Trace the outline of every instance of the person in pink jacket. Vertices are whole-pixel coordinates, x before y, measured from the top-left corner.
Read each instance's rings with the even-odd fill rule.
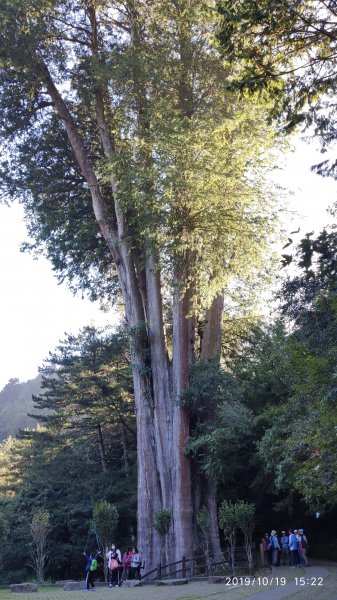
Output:
[[[132,554],[131,548],[128,548],[123,554],[122,558],[123,574],[123,579],[124,581],[129,579],[131,566]]]

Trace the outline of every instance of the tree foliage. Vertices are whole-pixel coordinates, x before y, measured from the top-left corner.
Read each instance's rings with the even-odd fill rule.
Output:
[[[171,525],[172,519],[172,514],[170,510],[165,509],[161,509],[155,513],[155,517],[154,521],[153,526],[162,539],[164,537],[168,534]]]
[[[298,250],[298,274],[285,283],[282,293],[282,314],[293,327],[293,332],[283,339],[290,375],[288,387],[288,396],[283,403],[268,407],[260,418],[265,431],[259,443],[259,452],[269,472],[273,474],[277,489],[286,489],[297,492],[313,510],[321,512],[335,505],[334,491],[336,476],[336,457],[335,446],[336,424],[335,411],[336,383],[336,304],[335,233],[323,231],[315,240],[303,239]]]
[[[111,452],[111,434],[117,429],[120,433],[120,445],[123,445],[123,436],[134,435],[133,422],[134,416],[130,363],[127,352],[127,340],[124,332],[99,331],[89,326],[81,330],[77,336],[69,335],[50,356],[40,371],[42,378],[41,386],[42,394],[34,399],[36,408],[49,410],[48,416],[39,414],[34,415],[37,420],[56,430],[63,436],[66,432],[83,451],[94,454],[103,471],[107,469],[107,453]]]
[[[104,550],[115,537],[119,518],[117,507],[105,501],[103,501],[96,504],[93,509],[93,515],[91,525],[100,541],[100,547]]]
[[[67,2],[67,20],[61,19],[59,2],[41,3],[34,10],[33,20],[29,4],[20,3],[13,19],[14,4],[3,4],[3,66],[2,70],[3,102],[3,133],[11,147],[3,162],[2,181],[9,197],[19,198],[25,207],[30,235],[34,241],[24,245],[28,249],[45,252],[61,280],[66,277],[74,288],[88,289],[92,296],[113,297],[117,292],[115,272],[97,225],[93,219],[89,190],[82,173],[74,160],[65,131],[61,128],[39,76],[39,56],[49,64],[64,89],[67,102],[83,134],[86,146],[99,175],[103,193],[109,206],[108,183],[112,170],[118,177],[122,205],[130,221],[130,244],[139,245],[141,239],[148,238],[158,247],[167,261],[172,259],[173,251],[182,254],[188,246],[194,258],[188,277],[194,279],[199,298],[207,304],[212,296],[223,289],[231,273],[253,273],[255,264],[267,250],[266,242],[272,230],[270,205],[263,191],[263,176],[273,135],[263,121],[264,108],[257,102],[239,102],[235,93],[231,98],[223,88],[227,75],[215,50],[204,51],[213,25],[208,12],[187,2],[183,19],[171,1],[145,8],[137,5],[138,23],[147,36],[138,53],[127,42],[123,31],[129,27],[122,11],[117,10],[118,25],[108,18],[104,8],[98,15],[98,26],[101,30],[99,55],[93,55],[88,26],[90,6]],[[178,108],[182,82],[181,69],[174,54],[179,44],[180,27],[192,27],[196,36],[189,51],[194,62],[195,85],[188,118]],[[108,126],[113,130],[114,154],[109,162],[102,156],[92,104],[96,85],[101,85],[109,93],[107,113]],[[146,140],[141,138],[136,124],[134,72],[138,67],[150,98],[151,121]],[[144,172],[143,156],[148,147],[152,152],[150,172]],[[146,191],[145,179],[151,176],[154,199]],[[18,91],[13,102],[13,87]],[[72,62],[64,66],[70,54]]]
[[[313,126],[315,134],[321,139],[323,150],[335,139],[336,123],[336,114],[334,100],[336,88],[336,33],[335,29],[336,7],[334,0],[330,1],[300,0],[279,2],[275,0],[266,0],[259,2],[252,0],[218,0],[220,22],[218,37],[225,56],[234,66],[232,78],[234,84],[252,91],[266,91],[273,100],[273,115],[278,116],[283,126],[289,130],[301,123],[307,127]],[[318,172],[335,175],[336,162],[323,161],[317,168]]]
[[[216,361],[200,361],[194,365],[191,375],[190,384],[181,395],[181,401],[183,405],[188,407],[191,417],[191,433],[186,450],[197,458],[201,465],[202,469],[210,479],[226,486],[234,484],[246,462],[244,457],[252,430],[252,415],[249,409],[242,402],[242,395],[239,384],[232,374],[222,369]]]

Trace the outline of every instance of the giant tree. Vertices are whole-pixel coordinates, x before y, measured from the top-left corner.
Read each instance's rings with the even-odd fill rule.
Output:
[[[32,6],[30,2],[3,2],[1,6],[2,35],[1,40],[2,130],[8,145],[3,168],[3,183],[10,197],[19,197],[24,204],[33,241],[30,246],[47,254],[60,278],[68,277],[73,284],[99,294],[94,282],[105,282],[100,294],[122,299],[130,339],[137,422],[138,465],[138,545],[147,555],[147,564],[154,564],[159,539],[151,524],[158,510],[173,510],[171,559],[192,555],[191,461],[184,452],[189,433],[189,411],[177,401],[188,382],[191,366],[199,349],[197,333],[202,325],[202,337],[209,342],[205,360],[212,354],[210,330],[219,341],[223,295],[231,302],[238,290],[258,281],[268,258],[268,241],[274,225],[270,197],[265,195],[264,178],[272,136],[264,121],[264,109],[256,102],[240,101],[236,94],[225,91],[228,72],[211,41],[214,30],[211,1],[169,0],[159,3],[134,0],[92,2],[41,0]]]

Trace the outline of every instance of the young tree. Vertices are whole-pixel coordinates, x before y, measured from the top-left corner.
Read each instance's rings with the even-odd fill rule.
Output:
[[[209,545],[209,530],[211,522],[209,512],[204,505],[199,511],[196,518],[198,526],[199,526],[203,534],[205,547],[204,546],[205,554],[205,560],[207,569],[207,573],[210,574],[211,570],[210,552]]]
[[[238,502],[236,507],[239,525],[239,527],[244,535],[245,547],[247,558],[249,573],[252,574],[253,570],[252,543],[252,537],[255,524],[255,504],[241,501]]]
[[[50,516],[48,512],[40,510],[33,516],[31,524],[31,533],[33,540],[31,551],[32,567],[35,571],[37,582],[43,582],[44,580],[45,571],[49,558],[49,550],[48,537],[51,529],[50,520]]]
[[[237,504],[233,503],[230,501],[224,500],[220,506],[219,511],[219,524],[224,533],[225,537],[228,541],[229,545],[230,557],[230,564],[232,575],[233,577],[235,574],[235,559],[236,537],[236,532],[240,526],[239,517],[237,509]]]
[[[119,517],[118,511],[116,506],[104,501],[96,504],[93,509],[93,514],[91,524],[99,543],[99,547],[104,561],[104,573],[105,581],[108,581],[108,561],[106,557],[106,554],[110,546],[114,539],[118,523]]]
[[[172,522],[172,511],[165,509],[160,509],[162,510],[155,512],[153,526],[160,538],[160,563],[162,560],[163,550],[164,548],[165,538],[167,542],[167,536],[169,532]]]
[[[96,281],[105,283],[97,293],[122,298],[132,346],[132,367],[137,420],[138,468],[138,547],[146,549],[149,566],[154,564],[159,539],[152,526],[154,514],[165,507],[173,511],[171,560],[192,554],[193,537],[191,464],[184,450],[189,433],[189,413],[178,401],[181,392],[187,385],[194,356],[198,316],[219,312],[219,299],[225,292],[229,300],[237,285],[252,284],[266,264],[268,243],[273,227],[273,213],[265,192],[264,178],[272,136],[264,121],[264,108],[257,102],[246,103],[226,91],[228,72],[210,41],[215,29],[208,3],[192,0],[166,0],[160,3],[125,0],[124,4],[68,1],[65,18],[63,2],[42,0],[32,9],[29,2],[3,2],[1,16],[3,29],[2,46],[3,131],[7,141],[14,139],[10,159],[6,155],[2,178],[10,196],[20,197],[25,206],[35,249],[41,249],[49,256],[59,276],[90,290]],[[214,319],[206,318],[204,335],[206,340]]]

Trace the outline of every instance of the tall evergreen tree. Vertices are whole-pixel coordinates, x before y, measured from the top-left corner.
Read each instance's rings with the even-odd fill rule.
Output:
[[[189,411],[178,402],[181,391],[186,387],[195,355],[198,320],[204,321],[203,338],[210,341],[209,331],[221,328],[222,294],[230,300],[233,290],[256,282],[265,267],[274,218],[264,180],[272,137],[264,119],[264,109],[256,102],[247,103],[224,90],[228,72],[210,41],[214,32],[212,17],[213,2],[170,0],[159,3],[126,0],[120,3],[43,0],[32,7],[29,2],[3,2],[1,8],[2,36],[2,86],[3,132],[11,149],[5,160],[3,180],[10,196],[19,196],[27,211],[35,247],[45,250],[59,275],[92,290],[93,283],[107,277],[99,293],[121,294],[130,333],[134,390],[136,404],[138,456],[138,546],[146,551],[148,565],[154,565],[159,538],[152,526],[155,513],[162,509],[173,510],[169,560],[193,553],[191,467],[184,450],[189,433]]]

